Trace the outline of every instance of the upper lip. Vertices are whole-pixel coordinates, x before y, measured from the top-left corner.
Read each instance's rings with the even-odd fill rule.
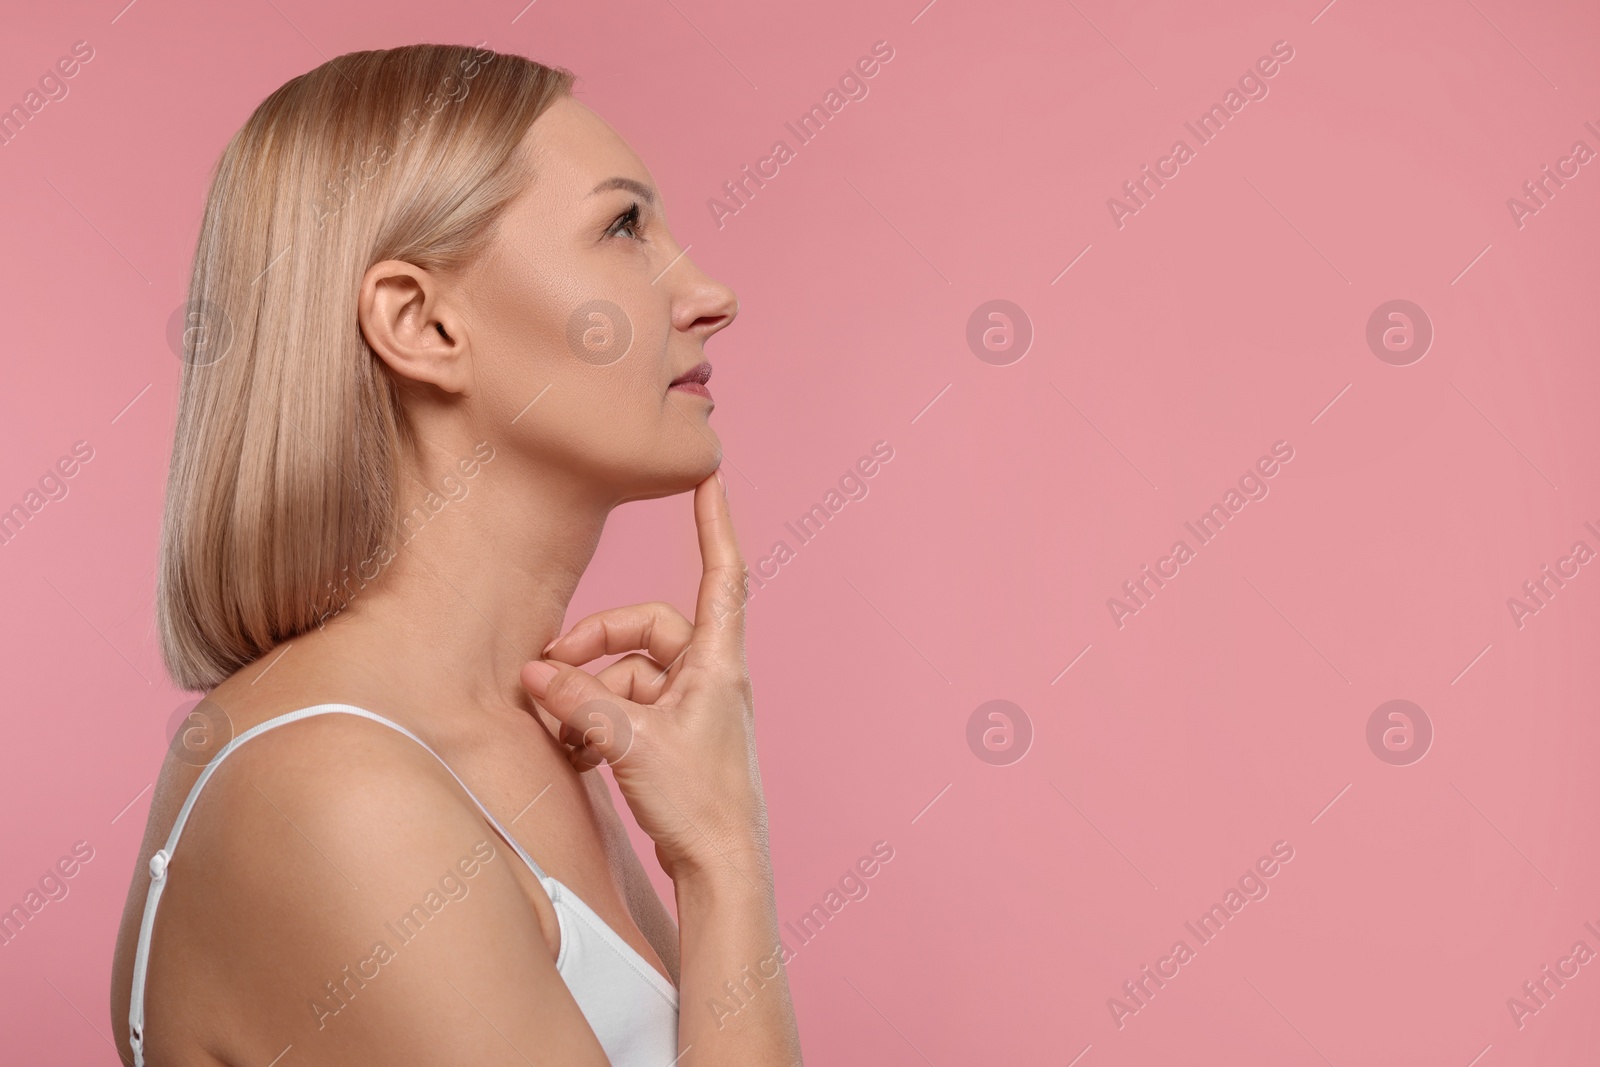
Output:
[[[673,385],[695,382],[704,385],[710,378],[712,371],[712,365],[706,361],[702,361],[669,383],[669,388]]]

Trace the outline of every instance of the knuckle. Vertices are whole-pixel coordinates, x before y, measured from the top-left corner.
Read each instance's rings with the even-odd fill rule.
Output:
[[[697,674],[706,673],[714,674],[720,662],[721,657],[715,648],[710,643],[703,640],[694,640],[686,647],[681,658],[683,669]]]
[[[582,730],[583,743],[610,758],[626,752],[631,743],[633,724],[625,706],[614,699],[596,698],[585,703],[580,709],[576,717]]]
[[[648,717],[644,717],[637,722],[633,723],[630,733],[630,739],[632,743],[637,744],[643,741],[647,746],[653,742],[654,729]]]
[[[558,672],[551,680],[546,691],[549,699],[560,705],[576,704],[584,693],[585,685],[584,675],[576,669],[566,669]]]
[[[742,663],[731,663],[719,660],[712,669],[713,676],[719,688],[736,692],[748,697],[753,694],[753,685],[747,667]]]
[[[735,610],[747,600],[750,573],[748,566],[740,559],[725,566],[719,580],[719,585],[724,599],[730,606],[727,610]]]
[[[749,568],[742,556],[735,554],[732,558],[717,567],[724,585],[732,584],[737,581],[742,581],[748,577]]]

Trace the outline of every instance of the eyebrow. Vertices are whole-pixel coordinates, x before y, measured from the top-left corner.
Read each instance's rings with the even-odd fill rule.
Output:
[[[595,195],[602,192],[614,189],[622,189],[633,193],[649,205],[654,206],[655,202],[655,192],[651,187],[641,182],[627,177],[618,176],[606,179],[597,184],[589,195]]]

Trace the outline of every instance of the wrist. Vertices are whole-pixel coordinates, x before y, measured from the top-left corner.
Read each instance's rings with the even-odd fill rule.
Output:
[[[771,899],[774,881],[769,852],[764,841],[752,841],[734,845],[724,845],[704,855],[675,862],[669,872],[680,906],[704,902],[714,904],[750,899],[756,896]]]

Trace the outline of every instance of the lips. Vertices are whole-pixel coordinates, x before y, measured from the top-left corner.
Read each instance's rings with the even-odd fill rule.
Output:
[[[709,362],[703,361],[669,383],[669,387],[688,384],[706,385],[712,373],[712,366]]]

